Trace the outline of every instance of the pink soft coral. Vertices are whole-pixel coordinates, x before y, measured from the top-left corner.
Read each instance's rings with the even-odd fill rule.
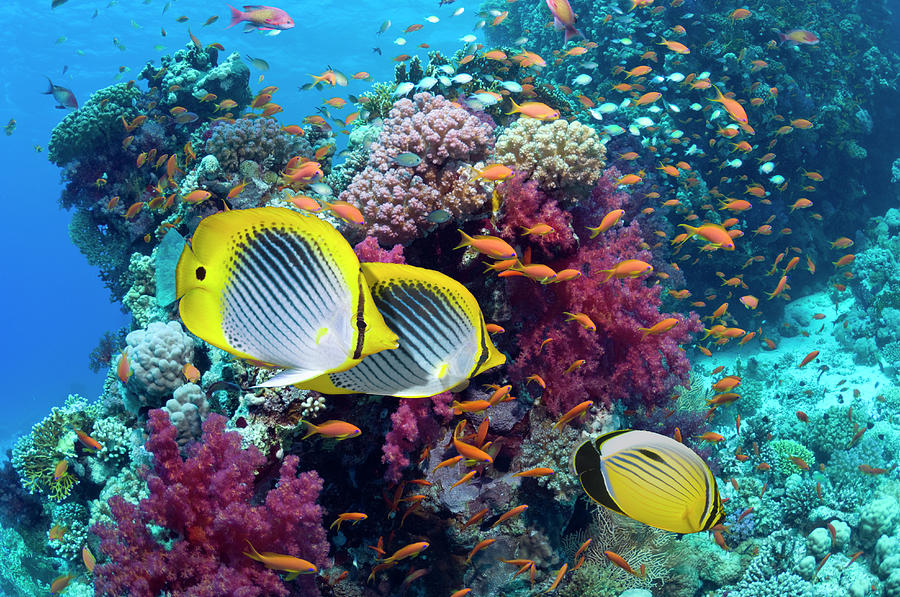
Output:
[[[150,496],[135,506],[116,495],[108,501],[117,524],[97,524],[91,530],[101,539],[100,547],[107,560],[94,569],[96,593],[102,595],[154,596],[162,593],[201,597],[227,595],[246,596],[289,595],[293,586],[304,595],[318,595],[313,577],[301,577],[287,586],[276,573],[244,555],[248,539],[257,550],[294,555],[325,566],[328,550],[320,506],[316,502],[323,483],[315,471],[296,475],[297,456],[287,456],[280,468],[280,479],[276,487],[267,492],[264,505],[252,505],[257,490],[255,474],[267,460],[254,446],[242,451],[238,432],[224,432],[226,419],[213,413],[203,424],[203,442],[189,447],[188,457],[182,460],[176,440],[176,430],[163,409],[150,412],[148,450],[154,457],[153,472],[147,475]]]
[[[385,475],[386,479],[392,482],[399,482],[403,471],[410,463],[409,454],[438,438],[442,424],[450,420],[452,413],[449,406],[454,396],[448,391],[430,398],[400,399],[400,405],[391,416],[393,427],[387,434],[382,450],[383,454],[382,462],[388,465]]]

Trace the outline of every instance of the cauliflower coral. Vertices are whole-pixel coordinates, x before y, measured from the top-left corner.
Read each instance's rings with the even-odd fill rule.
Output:
[[[520,172],[524,172],[543,189],[552,190],[576,186],[592,186],[598,180],[605,165],[605,149],[594,129],[575,121],[556,120],[551,122],[544,122],[530,118],[520,118],[503,132],[497,140],[495,160]]]

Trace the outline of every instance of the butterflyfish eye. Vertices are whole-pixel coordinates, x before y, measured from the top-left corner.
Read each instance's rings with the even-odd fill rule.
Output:
[[[195,274],[197,279],[201,281],[205,279],[206,273],[206,271],[204,267],[201,266],[196,269]]]

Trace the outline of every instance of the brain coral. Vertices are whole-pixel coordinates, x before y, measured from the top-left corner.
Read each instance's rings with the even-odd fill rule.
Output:
[[[407,243],[433,225],[427,218],[435,210],[443,209],[454,219],[475,212],[484,205],[487,196],[480,186],[469,181],[470,164],[484,159],[493,148],[492,125],[441,96],[419,93],[410,100],[405,98],[395,102],[377,142],[372,144],[367,167],[356,176],[340,198],[358,206],[365,217],[368,234],[376,237],[382,244]],[[422,159],[417,166],[399,166],[394,159],[402,153],[412,153]]]
[[[544,122],[530,118],[520,118],[502,133],[496,142],[496,161],[525,172],[544,189],[555,189],[579,185],[592,186],[600,176],[605,164],[605,149],[594,129],[575,121],[556,120],[551,122]]]
[[[167,323],[157,322],[150,323],[146,328],[129,333],[126,338],[127,347],[126,351],[133,374],[126,385],[127,395],[126,405],[132,412],[145,405],[156,406],[159,399],[167,396],[174,390],[184,384],[182,372],[184,365],[192,361],[194,354],[193,340],[189,335],[183,332],[180,324],[174,320]]]

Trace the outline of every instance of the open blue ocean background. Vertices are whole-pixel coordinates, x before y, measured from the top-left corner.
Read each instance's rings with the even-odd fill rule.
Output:
[[[12,118],[18,123],[12,136],[0,135],[0,156],[7,174],[0,194],[7,224],[1,238],[3,291],[0,295],[4,316],[2,351],[5,414],[0,421],[0,447],[7,448],[12,440],[42,418],[49,408],[75,392],[91,400],[100,394],[105,371],[95,374],[88,369],[88,356],[103,334],[127,325],[128,319],[68,236],[70,213],[58,207],[60,169],[47,160],[46,148],[52,129],[69,111],[56,109],[52,97],[40,94],[48,87],[47,79],[72,90],[82,105],[94,90],[135,77],[147,61],[159,65],[158,57],[184,47],[189,41],[188,28],[205,44],[219,42],[226,48],[226,56],[233,51],[267,60],[271,69],[265,73],[251,67],[253,86],[276,85],[282,89],[277,101],[284,107],[281,122],[299,121],[336,93],[296,90],[329,65],[348,72],[367,71],[377,80],[391,80],[393,64],[389,57],[406,52],[425,40],[434,48],[452,52],[462,43],[457,40],[472,31],[479,3],[459,1],[439,8],[438,2],[401,1],[386,3],[364,0],[280,4],[295,18],[296,28],[274,36],[242,32],[242,24],[228,30],[229,12],[227,4],[180,0],[90,2],[73,0],[51,10],[49,0],[36,3],[17,0],[1,4],[0,14],[7,25],[0,34],[4,54],[0,116],[3,126]],[[403,35],[402,29],[430,14],[442,19],[425,30]],[[342,92],[359,93],[369,86],[365,81],[354,81]],[[381,36],[376,33],[385,20],[392,20],[392,27]],[[407,49],[393,43],[400,35],[409,38]],[[208,27],[202,25],[213,14],[220,18]],[[451,17],[461,7],[466,9],[461,16]],[[190,19],[182,24],[175,20],[182,15]],[[257,84],[259,74],[265,75],[263,84]]]

